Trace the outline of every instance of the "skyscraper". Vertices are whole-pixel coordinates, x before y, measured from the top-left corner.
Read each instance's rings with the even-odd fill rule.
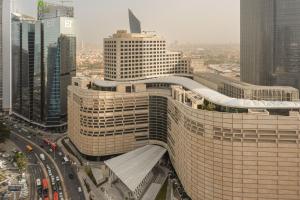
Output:
[[[3,100],[3,89],[2,91],[3,84],[2,80],[3,74],[3,51],[2,53],[3,49],[3,37],[2,30],[3,32],[2,25],[3,5],[3,0],[0,0],[0,110],[2,110]]]
[[[11,0],[4,0],[6,1],[1,0],[0,3],[2,7],[0,13],[1,11],[1,19],[0,23],[1,23],[0,27],[1,31],[1,44],[2,50],[0,56],[0,104],[1,110],[9,112],[11,108],[11,49]]]
[[[73,18],[74,16],[74,7],[57,4],[50,3],[46,2],[43,0],[39,0],[38,3],[38,18],[39,20],[52,18],[59,17],[69,17]]]
[[[12,83],[13,105],[13,114],[31,123],[44,128],[58,130],[65,130],[67,117],[67,86],[71,84],[71,79],[76,73],[76,39],[74,27],[74,18],[57,15],[53,15],[50,13],[59,13],[52,10],[58,7],[58,11],[64,10],[62,6],[51,4],[51,9],[47,11],[47,15],[38,16],[39,20],[35,20],[26,16],[17,14],[13,15],[12,30],[12,59],[13,79]],[[39,10],[41,5],[39,2]]]
[[[300,6],[300,2],[296,0],[287,0],[283,1],[277,0],[241,0],[241,80],[254,84],[265,85],[283,85],[292,86],[300,89]]]
[[[57,17],[53,18],[42,20],[43,25],[43,56],[42,60],[43,66],[43,83],[44,97],[42,101],[43,109],[43,120],[49,125],[56,125],[65,122],[67,113],[67,86],[71,84],[71,80],[72,76],[75,76],[76,66],[76,41],[73,18],[65,17]]]
[[[142,32],[141,28],[141,24],[139,20],[133,13],[130,9],[128,9],[129,15],[129,16],[130,32],[133,33],[140,33]]]
[[[33,104],[34,71],[35,71],[35,62],[35,34],[41,34],[35,31],[35,20],[32,18],[16,14],[13,14],[12,25],[12,81],[12,111],[19,114],[28,119],[33,120],[33,106],[37,106]]]

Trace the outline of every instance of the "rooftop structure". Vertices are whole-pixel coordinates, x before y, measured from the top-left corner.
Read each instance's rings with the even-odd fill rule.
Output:
[[[198,73],[194,75],[194,80],[206,86],[227,96],[240,99],[260,100],[273,101],[299,101],[299,90],[295,88],[287,86],[266,86],[254,85],[247,83],[231,78],[212,73]]]
[[[140,33],[142,32],[141,28],[141,24],[139,20],[129,8],[128,10],[129,16],[130,32],[133,33]]]
[[[43,0],[39,0],[38,3],[38,19],[41,20],[52,18],[61,17],[68,17],[73,18],[74,16],[74,7],[72,6],[66,6],[62,4],[57,4],[46,2]]]
[[[156,78],[150,79],[137,81],[134,83],[161,83],[177,85],[181,85],[188,90],[192,91],[205,99],[210,102],[221,106],[233,108],[258,109],[300,109],[300,101],[290,102],[292,101],[264,101],[245,99],[240,99],[229,97],[203,85],[202,84],[188,78],[175,76],[167,76],[165,77]],[[122,84],[122,82],[107,81],[101,80],[96,80],[92,83],[100,87],[115,87],[119,84]]]
[[[135,191],[145,178],[166,152],[165,148],[155,145],[147,145],[130,152],[106,161],[104,162],[116,176],[133,192]]]

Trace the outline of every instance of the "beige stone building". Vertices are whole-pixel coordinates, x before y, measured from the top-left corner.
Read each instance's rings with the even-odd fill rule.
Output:
[[[126,81],[139,80],[147,78],[153,78],[161,76],[174,75],[186,76],[191,77],[192,73],[190,59],[184,58],[182,52],[171,52],[166,49],[166,41],[159,36],[153,33],[130,33],[121,30],[111,36],[111,37],[104,39],[104,55],[105,77],[106,80],[111,80]]]
[[[234,98],[247,99],[256,100],[279,101],[299,101],[299,90],[295,88],[287,86],[266,86],[254,85],[247,83],[231,78],[212,73],[196,73],[194,76],[194,80],[206,86],[223,94]]]
[[[229,97],[187,78],[170,76],[132,82],[96,81],[83,78],[73,78],[73,84],[68,89],[68,104],[69,136],[72,142],[84,156],[101,156],[119,154],[127,152],[148,144],[155,144],[165,147],[168,151],[171,161],[182,184],[188,195],[195,200],[222,200],[226,199],[263,200],[283,200],[300,199],[300,101],[262,101]]]

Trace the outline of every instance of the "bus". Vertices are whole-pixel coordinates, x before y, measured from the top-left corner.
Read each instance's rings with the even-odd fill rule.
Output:
[[[32,152],[33,149],[32,148],[30,145],[27,145],[26,148],[28,152]]]
[[[43,195],[44,197],[48,197],[48,183],[47,179],[44,178],[42,181],[42,187]]]
[[[54,192],[53,196],[53,200],[59,200],[59,197],[58,192]]]

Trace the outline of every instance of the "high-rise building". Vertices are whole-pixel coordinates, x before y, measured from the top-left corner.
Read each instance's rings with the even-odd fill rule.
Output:
[[[14,13],[12,16],[12,42],[11,40],[12,48],[12,112],[18,113],[24,117],[33,120],[33,107],[37,105],[33,104],[34,79],[34,75],[35,67],[35,58],[35,34],[41,34],[36,31],[35,19],[25,16]]]
[[[3,16],[2,18],[3,12],[3,0],[0,0],[0,110],[2,110],[3,100],[3,35],[2,31],[3,33],[2,24],[3,26],[2,22]]]
[[[43,83],[44,97],[42,101],[43,109],[43,120],[49,125],[55,125],[60,124],[66,121],[67,113],[67,86],[71,84],[71,79],[76,73],[76,40],[74,26],[74,19],[67,17],[56,17],[54,18],[42,20],[43,25],[43,56],[42,60],[44,73],[43,74]]]
[[[74,16],[74,7],[57,4],[50,3],[46,2],[43,0],[39,0],[38,3],[38,19],[40,20],[52,18],[59,17],[68,17],[73,18]]]
[[[279,0],[241,0],[241,80],[254,84],[263,85],[276,85],[291,86],[300,89],[300,31],[300,2],[295,0],[287,0],[283,1]]]
[[[34,20],[26,18],[22,15],[18,16],[15,15],[12,24],[12,40],[13,84],[13,113],[17,116],[31,123],[44,128],[59,130],[65,130],[67,117],[67,86],[71,84],[71,79],[76,73],[76,39],[74,27],[74,18],[70,17],[64,17],[55,15],[38,20]],[[56,8],[62,9],[58,5]]]
[[[181,52],[171,52],[166,49],[166,42],[163,38],[153,33],[129,33],[123,30],[121,31],[117,31],[112,37],[104,39],[104,51],[105,79],[110,80],[128,81],[133,80],[137,80],[161,76],[174,75],[178,75],[191,77],[192,75],[191,63],[189,58],[185,58]]]
[[[140,33],[142,32],[141,27],[141,23],[140,21],[134,14],[130,9],[128,9],[129,17],[130,32],[133,33]]]
[[[1,0],[0,3],[1,7],[0,12],[1,18],[0,23],[1,23],[0,27],[1,31],[1,39],[0,37],[1,42],[0,65],[0,106],[1,110],[8,112],[11,110],[11,9],[12,5],[11,4],[11,0]]]

